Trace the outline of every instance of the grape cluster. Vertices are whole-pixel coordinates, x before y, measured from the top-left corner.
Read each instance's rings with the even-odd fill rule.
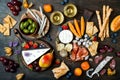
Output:
[[[19,67],[19,64],[14,62],[13,60],[5,58],[6,57],[0,57],[0,62],[2,62],[2,63],[5,67],[5,71],[8,72],[12,72],[12,73],[16,72],[18,67]]]
[[[17,0],[11,0],[11,2],[8,2],[7,5],[12,12],[13,15],[16,16],[20,13],[18,12],[21,11],[22,2],[21,2]]]

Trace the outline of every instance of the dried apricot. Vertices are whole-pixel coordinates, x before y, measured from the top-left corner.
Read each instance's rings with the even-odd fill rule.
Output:
[[[82,63],[81,64],[81,68],[86,71],[87,70],[91,67],[90,66],[88,62],[86,61]]]
[[[81,68],[75,68],[74,71],[74,75],[77,76],[81,76],[82,75],[82,71]]]
[[[43,8],[45,12],[52,12],[52,5],[50,4],[45,4],[44,3]]]

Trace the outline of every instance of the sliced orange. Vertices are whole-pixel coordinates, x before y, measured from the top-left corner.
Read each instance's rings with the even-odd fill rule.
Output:
[[[81,68],[75,68],[74,71],[74,75],[77,76],[81,76],[82,75],[82,71]]]
[[[81,68],[86,71],[87,70],[91,67],[90,66],[88,62],[86,61],[85,61],[81,63]]]
[[[112,20],[110,28],[111,28],[111,31],[116,32],[119,30],[120,30],[120,15],[117,16]]]

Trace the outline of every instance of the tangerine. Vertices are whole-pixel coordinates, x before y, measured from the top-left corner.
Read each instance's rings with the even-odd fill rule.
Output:
[[[81,76],[82,75],[82,71],[81,68],[75,68],[74,71],[74,75],[77,76]]]
[[[45,12],[52,12],[52,5],[50,4],[45,4],[44,3],[43,8]]]
[[[86,61],[82,63],[81,64],[81,68],[86,71],[87,70],[91,67],[90,66],[88,62]]]

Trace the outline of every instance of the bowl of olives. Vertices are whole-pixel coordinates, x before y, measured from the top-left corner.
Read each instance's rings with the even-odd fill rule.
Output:
[[[19,26],[20,32],[24,34],[25,35],[34,35],[38,32],[39,28],[38,30],[39,26],[38,23],[34,20],[31,18],[25,18],[21,20]]]

